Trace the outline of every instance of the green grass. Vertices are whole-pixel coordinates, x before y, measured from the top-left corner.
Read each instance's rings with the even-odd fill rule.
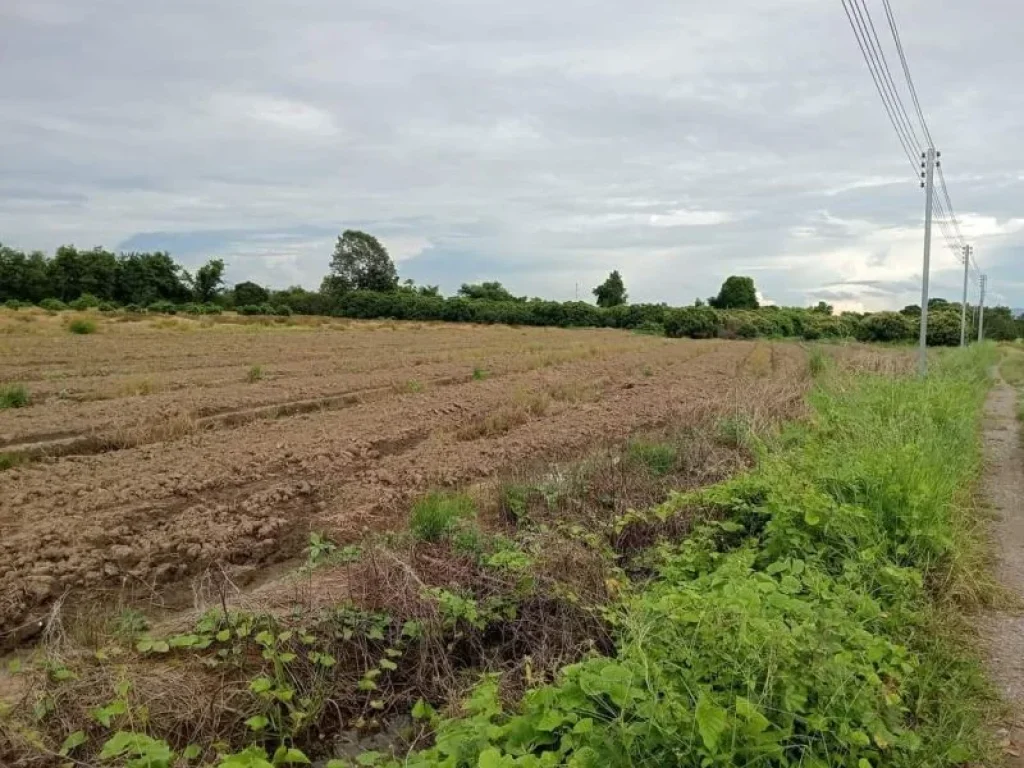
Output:
[[[246,381],[250,383],[255,383],[263,380],[265,375],[262,366],[258,365],[253,365],[248,371],[246,375]]]
[[[69,323],[68,328],[72,334],[81,335],[86,335],[95,333],[97,329],[97,325],[93,320],[85,318],[76,318]]]
[[[664,520],[703,509],[715,522],[700,524],[683,543],[665,543],[644,561],[654,577],[630,590],[616,612],[616,651],[611,657],[592,657],[565,669],[554,683],[533,689],[514,710],[503,706],[496,679],[488,678],[473,691],[463,715],[435,720],[435,746],[383,765],[417,768],[435,765],[635,765],[900,767],[988,764],[996,756],[987,728],[995,702],[960,618],[960,608],[984,602],[991,591],[968,501],[980,466],[978,435],[992,349],[988,345],[938,356],[928,380],[826,372],[811,399],[815,417],[797,427],[750,472],[703,491],[676,495],[648,515],[647,520]]]
[[[486,379],[490,375],[488,371],[479,367],[474,367],[472,374],[472,379],[477,381]]]
[[[827,367],[827,358],[820,347],[815,346],[810,349],[808,357],[808,366],[809,372],[813,378],[817,378],[825,372]]]
[[[653,442],[642,440],[633,440],[626,447],[626,459],[635,466],[641,466],[654,475],[661,476],[665,475],[672,471],[677,461],[678,453],[676,447],[668,443]]]
[[[438,541],[452,533],[460,521],[475,517],[476,509],[471,498],[464,494],[452,493],[432,492],[415,503],[411,511],[409,526],[414,536],[420,540],[430,542]]]
[[[26,461],[22,455],[4,452],[0,452],[0,471],[10,469]]]
[[[13,384],[0,387],[0,410],[10,408],[19,408],[27,406],[30,401],[29,393],[23,385],[17,384]]]

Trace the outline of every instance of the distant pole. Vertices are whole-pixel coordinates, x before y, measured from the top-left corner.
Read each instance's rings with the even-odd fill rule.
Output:
[[[968,293],[968,275],[972,249],[970,245],[965,245],[963,248],[964,270],[961,321],[961,328],[960,347],[966,346],[966,313]]]
[[[919,370],[920,376],[925,376],[927,372],[927,332],[931,237],[934,169],[936,157],[935,147],[929,147],[926,152],[922,154],[924,171],[924,178],[923,185],[926,191],[922,284],[922,297],[921,304]]]
[[[984,311],[984,306],[987,281],[987,276],[983,274],[980,277],[980,290],[979,309],[978,340],[979,342],[983,341]]]

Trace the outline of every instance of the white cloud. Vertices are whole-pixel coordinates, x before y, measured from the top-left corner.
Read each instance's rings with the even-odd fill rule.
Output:
[[[494,276],[518,293],[566,298],[619,267],[633,300],[678,301],[713,294],[727,274],[755,274],[759,288],[780,303],[803,303],[823,290],[852,294],[832,302],[890,305],[906,299],[920,270],[922,195],[891,130],[840,7],[815,0],[727,0],[705,5],[649,0],[640,11],[612,0],[525,1],[502,5],[445,0],[401,4],[356,0],[314,0],[292,5],[256,0],[243,8],[232,0],[179,4],[137,0],[127,15],[123,0],[0,1],[0,236],[13,246],[51,249],[63,242],[115,245],[143,234],[196,260],[221,253],[264,282],[319,284],[336,233],[351,227],[372,231],[390,247],[405,274],[447,285]],[[1013,68],[1024,6],[987,10],[909,0],[900,14],[908,53],[965,234],[1012,304],[1024,306],[1021,251],[1024,173],[1009,164],[1024,129],[1024,96]],[[943,291],[958,267],[936,234],[933,282]],[[957,29],[957,45],[949,48],[947,30]]]

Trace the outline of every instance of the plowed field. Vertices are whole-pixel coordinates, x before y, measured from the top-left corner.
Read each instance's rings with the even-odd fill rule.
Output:
[[[0,646],[65,594],[155,593],[217,564],[250,576],[299,552],[313,529],[341,542],[357,538],[364,530],[400,527],[412,498],[431,488],[471,484],[544,457],[568,458],[643,430],[800,399],[808,379],[806,354],[799,345],[766,342],[670,340],[609,331],[380,323],[328,323],[321,326],[232,326],[178,321],[170,328],[150,323],[103,323],[94,336],[8,327],[0,339],[0,385],[23,384],[31,399],[27,406],[0,410],[0,456],[10,467],[0,473]]]

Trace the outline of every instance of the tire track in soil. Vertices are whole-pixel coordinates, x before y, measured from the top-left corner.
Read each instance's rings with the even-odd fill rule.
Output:
[[[1021,444],[1020,423],[1017,419],[1017,392],[1000,378],[986,401],[983,437],[985,467],[982,483],[983,498],[997,515],[991,525],[993,547],[997,555],[996,575],[1000,583],[1012,594],[1024,602],[1024,451]],[[1006,765],[1012,768],[1024,768],[1024,612],[1004,610],[985,614],[979,623],[990,677],[1012,709],[1012,716],[999,735],[1003,740]]]
[[[610,378],[602,395],[614,392],[613,403],[583,403],[564,408],[557,414],[537,418],[509,434],[447,450],[429,439],[441,422],[448,427],[482,416],[509,394],[507,381],[473,382],[461,398],[415,403],[410,418],[398,418],[394,407],[376,415],[386,417],[370,439],[316,455],[311,463],[309,453],[283,457],[282,461],[260,462],[256,451],[258,477],[244,477],[229,487],[162,487],[163,495],[145,493],[145,500],[112,505],[95,498],[84,530],[77,530],[70,545],[68,519],[34,520],[23,533],[4,538],[0,545],[8,571],[0,570],[0,631],[7,631],[37,606],[44,606],[69,585],[89,591],[136,581],[152,591],[162,582],[178,583],[211,562],[243,563],[258,567],[290,557],[303,545],[308,524],[314,517],[351,533],[356,526],[387,527],[402,503],[434,482],[463,482],[493,473],[512,462],[553,451],[584,450],[596,440],[622,437],[622,432],[664,420],[665,412],[651,414],[651,402],[664,410],[667,395],[699,398],[702,387],[723,392],[735,385],[735,358],[742,350],[740,343],[704,345],[697,354],[671,360],[641,387],[613,391],[622,379]],[[593,370],[625,364],[619,359],[597,364],[575,363],[562,370],[529,371],[520,378],[537,383],[565,380],[567,374],[593,379]],[[594,427],[586,424],[602,407],[616,410],[619,420]],[[387,425],[406,421],[418,425],[387,433]],[[341,520],[328,506],[341,509]],[[336,492],[332,506],[326,500]]]

